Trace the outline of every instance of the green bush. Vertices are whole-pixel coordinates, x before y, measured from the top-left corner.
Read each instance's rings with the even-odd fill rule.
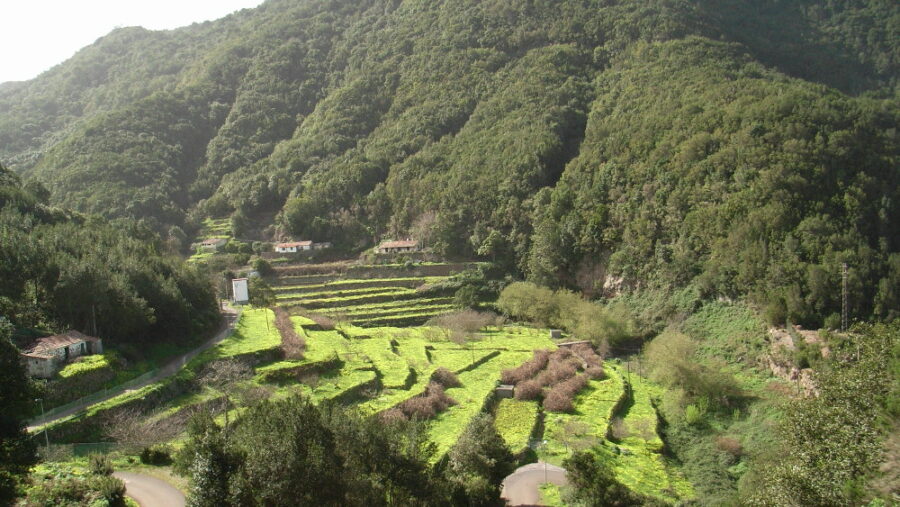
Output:
[[[166,445],[155,445],[143,448],[140,454],[140,461],[145,464],[161,466],[172,464],[172,449]]]
[[[88,467],[90,472],[95,475],[110,475],[114,472],[113,467],[108,457],[102,454],[92,454],[89,458],[89,462]]]

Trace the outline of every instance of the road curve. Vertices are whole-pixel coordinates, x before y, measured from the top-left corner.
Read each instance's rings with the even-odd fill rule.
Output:
[[[165,481],[151,476],[132,472],[114,472],[114,476],[124,481],[126,488],[126,495],[132,498],[142,507],[182,507],[186,506],[186,500],[182,492]]]
[[[222,310],[223,322],[218,332],[211,338],[191,351],[173,358],[152,377],[137,385],[129,387],[129,391],[136,390],[175,374],[192,359],[202,352],[216,345],[232,334],[240,312],[228,306]],[[80,412],[92,405],[106,401],[123,393],[117,390],[108,396],[88,402],[79,404],[63,412],[58,413],[36,424],[30,425],[26,428],[30,433],[39,429],[44,425],[54,421]]]
[[[566,472],[564,468],[540,462],[522,466],[513,473],[504,479],[501,496],[512,506],[533,506],[540,505],[540,496],[539,485],[546,483],[551,483],[561,486],[567,485]]]

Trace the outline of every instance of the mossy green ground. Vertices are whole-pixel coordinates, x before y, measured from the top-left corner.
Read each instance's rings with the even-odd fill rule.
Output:
[[[424,391],[434,370],[441,366],[457,372],[462,385],[445,391],[458,402],[427,423],[428,439],[436,445],[435,461],[441,458],[456,442],[474,415],[483,410],[504,369],[513,368],[530,358],[534,349],[556,347],[547,330],[513,326],[483,330],[479,339],[463,347],[448,340],[443,332],[429,327],[399,328],[366,328],[344,325],[335,330],[320,331],[309,318],[292,317],[295,329],[304,336],[306,347],[303,359],[272,361],[255,366],[256,374],[245,386],[263,386],[276,399],[299,393],[317,403],[339,397],[365,413],[372,414],[388,409]],[[655,430],[655,411],[650,401],[658,394],[658,388],[650,384],[635,383],[633,403],[623,415],[624,424],[634,432],[616,445],[605,440],[612,410],[623,393],[622,371],[612,363],[607,363],[608,379],[593,380],[575,399],[576,410],[571,414],[546,414],[544,438],[549,443],[538,452],[541,459],[560,465],[580,437],[600,444],[599,456],[611,465],[620,481],[639,492],[671,502],[692,497],[691,487],[672,464],[660,455],[661,441]],[[195,358],[180,375],[193,375],[207,362],[223,358],[259,353],[280,347],[280,337],[271,310],[245,308],[232,336]],[[498,408],[498,428],[515,452],[525,448],[538,411],[537,403],[503,400]],[[337,358],[342,366],[296,379],[267,384],[263,374],[317,362],[332,361]],[[207,389],[172,399],[156,413],[155,418],[169,417],[185,407],[206,402],[220,395]],[[89,408],[88,415],[123,402],[146,395],[161,385],[154,384]],[[561,437],[570,421],[581,422],[586,431],[575,439]],[[243,410],[239,407],[229,414],[237,418]],[[546,491],[552,498],[558,492]]]
[[[498,432],[513,452],[519,452],[525,449],[529,442],[529,438],[535,425],[539,410],[538,402],[534,401],[517,400],[512,398],[506,398],[499,401],[495,415],[495,426]]]
[[[544,439],[548,443],[537,452],[543,460],[559,465],[577,447],[587,447],[593,444],[601,444],[596,447],[598,457],[614,470],[618,480],[631,489],[639,493],[672,503],[681,500],[693,498],[694,494],[692,486],[679,471],[677,466],[662,454],[662,442],[656,430],[656,412],[651,401],[661,394],[661,387],[632,375],[633,403],[625,403],[625,411],[621,418],[630,435],[617,442],[610,442],[606,438],[614,407],[624,394],[623,372],[620,365],[610,362],[605,365],[607,379],[593,380],[574,399],[575,411],[571,414],[546,413]]]

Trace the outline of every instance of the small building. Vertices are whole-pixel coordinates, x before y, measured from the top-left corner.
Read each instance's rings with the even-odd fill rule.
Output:
[[[207,251],[211,251],[215,252],[224,247],[227,242],[227,238],[209,238],[201,241],[195,244],[195,247]]]
[[[332,243],[330,242],[322,242],[320,243],[313,243],[313,249],[316,250],[320,250],[327,249],[332,247]]]
[[[550,332],[550,338],[553,339],[558,339],[562,338],[562,331],[558,329],[551,329]]]
[[[249,302],[248,278],[236,278],[232,279],[233,301],[237,304],[245,304]]]
[[[302,251],[308,251],[313,249],[313,242],[308,240],[304,241],[292,242],[279,243],[275,245],[274,250],[280,253],[296,253]]]
[[[40,338],[33,343],[21,355],[29,375],[34,377],[47,378],[52,378],[61,365],[73,359],[84,355],[99,354],[103,352],[102,339],[85,335],[75,330],[70,330],[65,333]]]
[[[497,397],[501,399],[504,398],[514,398],[514,391],[515,385],[500,384],[495,390]]]
[[[417,252],[420,250],[418,241],[412,240],[402,240],[400,241],[384,241],[376,247],[376,253],[381,254],[391,254],[402,253]]]

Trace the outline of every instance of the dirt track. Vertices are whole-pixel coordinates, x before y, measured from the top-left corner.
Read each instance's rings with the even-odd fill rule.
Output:
[[[567,485],[566,472],[564,468],[544,463],[533,463],[518,468],[515,472],[504,479],[501,496],[507,500],[510,506],[529,506],[540,505],[540,496],[539,485],[546,483],[551,483],[561,486]]]
[[[183,507],[187,504],[185,497],[180,490],[160,479],[146,475],[132,472],[114,472],[114,476],[124,481],[126,486],[126,495],[132,498],[142,507]]]

